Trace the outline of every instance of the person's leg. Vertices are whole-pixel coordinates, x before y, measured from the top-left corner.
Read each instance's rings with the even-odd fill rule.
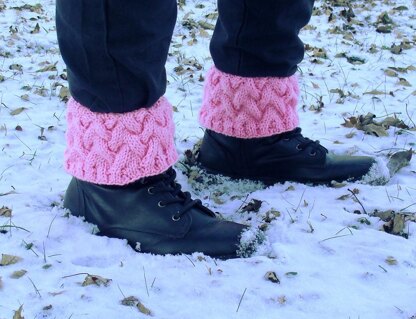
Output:
[[[296,72],[298,63],[302,61],[304,53],[304,46],[298,35],[299,31],[310,21],[314,0],[263,0],[259,1],[253,0],[218,0],[219,16],[211,43],[210,50],[216,67],[225,73],[245,77],[287,77],[292,75]]]
[[[197,200],[192,200],[189,193],[184,193],[175,181],[175,172],[171,167],[177,159],[174,143],[174,126],[172,118],[172,107],[163,95],[166,87],[165,63],[176,17],[176,0],[139,1],[135,0],[57,0],[57,29],[61,53],[67,65],[70,90],[73,96],[68,103],[67,120],[67,147],[65,153],[65,169],[74,176],[66,192],[64,204],[74,215],[84,216],[86,220],[97,225],[102,235],[125,239],[138,251],[162,254],[192,253],[198,251],[217,257],[237,257],[240,237],[246,226],[221,220]]]
[[[73,0],[69,1],[58,0],[56,6],[56,20],[59,44],[62,56],[67,66],[69,83],[72,96],[80,103],[94,112],[115,112],[119,113],[133,111],[141,107],[150,107],[164,94],[166,86],[165,64],[173,28],[176,20],[176,1],[172,0],[139,1],[129,0],[121,2],[114,0]]]
[[[289,180],[303,182],[328,182],[335,180],[358,179],[367,173],[374,162],[370,157],[335,157],[327,154],[327,150],[317,143],[303,137],[297,127],[299,123],[297,109],[299,90],[296,76],[297,64],[303,59],[304,47],[298,35],[301,28],[307,24],[312,14],[314,0],[240,0],[218,0],[219,17],[211,43],[211,52],[215,66],[207,73],[203,102],[200,114],[200,123],[207,128],[199,155],[200,163],[210,171],[238,178],[258,179],[270,183]]]

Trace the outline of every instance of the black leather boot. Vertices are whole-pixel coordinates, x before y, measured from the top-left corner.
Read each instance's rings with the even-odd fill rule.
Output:
[[[196,252],[201,252],[209,256],[223,259],[239,257],[241,233],[248,227],[240,224],[223,220],[217,217],[215,213],[203,206],[199,200],[192,200],[189,192],[182,192],[180,186],[175,181],[176,173],[172,168],[158,176],[144,178],[125,186],[105,186],[90,183],[73,178],[65,195],[64,205],[74,216],[83,216],[85,220],[98,226],[100,235],[124,239],[135,249],[141,252],[159,254],[190,254]]]
[[[233,178],[258,180],[268,184],[289,181],[317,184],[326,184],[332,181],[357,181],[367,174],[375,162],[374,158],[362,156],[339,156],[328,154],[328,150],[319,144],[319,141],[313,141],[302,136],[300,127],[295,130],[269,137],[248,139],[231,137],[206,129],[197,160],[208,172],[223,174]]]

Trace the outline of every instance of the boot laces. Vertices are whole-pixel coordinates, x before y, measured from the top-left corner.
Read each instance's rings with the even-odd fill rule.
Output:
[[[295,139],[299,142],[296,147],[297,150],[302,151],[308,148],[310,149],[310,155],[314,156],[315,155],[319,152],[328,153],[327,149],[321,145],[319,140],[315,140],[315,141],[303,136],[301,133],[301,128],[296,128],[294,130],[280,135],[280,138],[287,141]]]
[[[190,192],[182,192],[180,184],[176,183],[176,173],[174,169],[170,168],[165,172],[157,176],[144,178],[141,183],[145,184],[152,185],[148,187],[148,192],[152,195],[158,193],[170,193],[173,197],[165,200],[159,201],[158,206],[160,207],[164,207],[172,204],[179,203],[184,206],[172,216],[172,221],[179,221],[183,215],[189,212],[192,208],[197,207],[205,213],[214,217],[215,215],[212,211],[205,207],[199,199],[192,199]]]

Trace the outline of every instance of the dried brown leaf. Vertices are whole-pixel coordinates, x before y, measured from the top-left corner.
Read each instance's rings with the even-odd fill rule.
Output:
[[[214,13],[210,13],[204,16],[206,17],[206,18],[210,20],[216,20],[218,17],[218,12],[212,12]]]
[[[213,30],[215,29],[215,25],[206,21],[199,21],[198,24],[200,27],[206,30]]]
[[[121,304],[127,306],[136,306],[136,305],[139,301],[140,300],[136,297],[134,296],[131,296],[127,297],[122,300],[121,299]]]
[[[393,221],[393,228],[391,233],[397,235],[403,234],[406,226],[406,215],[400,214],[395,214]]]
[[[84,280],[84,281],[82,284],[82,286],[94,285],[99,286],[103,285],[104,286],[108,286],[112,280],[96,275],[92,275],[88,274]]]
[[[24,319],[23,315],[22,314],[23,309],[23,305],[21,305],[18,310],[15,311],[13,317],[13,319]]]
[[[376,30],[379,33],[391,33],[392,31],[392,27],[389,25],[381,25],[377,27]]]
[[[9,208],[5,206],[4,206],[0,208],[0,216],[3,217],[11,217],[12,215],[12,210]]]
[[[368,134],[373,135],[379,137],[388,136],[388,134],[384,127],[376,125],[377,124],[368,124],[363,126],[363,130]]]
[[[327,53],[325,49],[323,48],[315,48],[313,51],[312,56],[318,58],[326,59],[327,57]]]
[[[26,4],[25,4],[21,6],[15,7],[11,7],[11,9],[14,9],[19,11],[28,10],[28,11],[38,13],[38,14],[43,13],[43,9],[41,4],[39,3],[34,5]]]
[[[27,272],[26,270],[22,269],[23,270],[14,271],[11,275],[10,277],[14,279],[18,279],[24,276]]]
[[[350,198],[352,196],[350,194],[347,194],[343,195],[337,198],[337,200],[346,200]]]
[[[268,271],[265,275],[264,277],[265,279],[274,283],[280,284],[280,281],[276,273],[272,271]]]
[[[380,123],[383,127],[387,128],[387,129],[392,126],[392,127],[396,127],[404,129],[409,129],[409,126],[407,125],[401,120],[395,117],[387,117]]]
[[[150,316],[152,316],[152,312],[145,306],[144,305],[137,297],[133,296],[131,296],[124,298],[121,302],[122,305],[128,306],[135,307],[143,314]]]
[[[152,316],[152,312],[145,306],[144,305],[144,304],[139,301],[136,306],[139,311],[143,314],[148,316]]]
[[[393,210],[381,211],[375,210],[372,215],[372,216],[379,217],[381,220],[386,221],[390,221],[394,216],[395,212]]]
[[[403,49],[402,45],[399,45],[393,44],[390,49],[390,53],[391,52],[394,54],[398,54],[402,53]]]
[[[367,61],[363,58],[356,56],[346,56],[347,61],[352,64],[356,65],[365,64],[366,62]]]
[[[37,72],[46,72],[57,71],[56,64],[57,66],[57,62],[53,64],[48,64],[42,68],[36,71]]]
[[[253,199],[250,202],[241,209],[241,212],[258,212],[261,207],[262,203],[262,201],[261,200]]]
[[[69,100],[70,94],[69,88],[65,86],[62,86],[60,89],[59,94],[59,98],[62,100],[60,101],[67,102]]]
[[[285,193],[287,191],[294,191],[295,189],[296,188],[292,185],[291,185],[285,189]]]
[[[390,69],[400,73],[406,73],[408,72],[408,68],[398,67],[387,67]]]
[[[272,210],[266,212],[265,216],[263,217],[263,221],[266,223],[270,223],[274,220],[275,220],[281,216],[281,213],[278,211],[274,209],[270,209]]]
[[[22,72],[23,70],[23,66],[19,64],[11,64],[9,67],[10,70],[19,71],[17,72]]]
[[[6,266],[10,265],[15,264],[22,260],[22,258],[17,256],[5,254],[2,254],[1,260],[0,262],[0,266]]]
[[[20,107],[16,109],[11,111],[10,114],[10,115],[14,116],[19,114],[23,112],[23,111],[27,109],[24,107]]]
[[[36,34],[40,32],[40,26],[38,22],[32,31],[29,32],[32,34]]]
[[[403,86],[410,87],[412,86],[409,81],[404,78],[399,78],[399,80],[398,84]]]
[[[385,93],[385,92],[377,90],[371,90],[373,91],[368,91],[363,93],[363,94],[370,95],[384,95]]]
[[[392,266],[393,265],[397,265],[398,263],[398,261],[392,256],[388,256],[385,261],[387,264]]]
[[[398,77],[398,73],[395,71],[390,69],[387,69],[384,71],[385,75],[386,75],[390,77]]]
[[[344,118],[344,123],[342,124],[341,125],[347,128],[352,128],[356,127],[356,126],[358,122],[357,118],[355,117],[351,117],[347,119]]]
[[[200,28],[199,33],[200,36],[204,38],[210,38],[210,34],[205,30],[206,29]]]
[[[360,125],[364,125],[373,124],[376,117],[377,116],[370,112],[365,115],[360,115],[359,118],[359,123]]]
[[[391,176],[392,176],[402,168],[408,165],[412,159],[413,151],[411,148],[410,150],[404,151],[400,151],[395,153],[391,156],[387,165],[388,168]]]

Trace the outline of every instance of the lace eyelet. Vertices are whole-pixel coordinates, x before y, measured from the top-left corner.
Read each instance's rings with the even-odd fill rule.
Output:
[[[154,195],[154,192],[153,191],[154,187],[149,187],[147,190],[149,195]]]
[[[161,208],[166,207],[166,205],[164,205],[163,206],[162,201],[159,201],[158,203],[158,207]]]
[[[296,147],[297,150],[299,151],[303,151],[302,147],[301,149],[301,144],[298,144]]]
[[[313,157],[316,156],[317,152],[315,151],[313,151],[308,154]]]
[[[176,222],[180,220],[182,218],[179,216],[173,215],[172,218],[173,221]]]

